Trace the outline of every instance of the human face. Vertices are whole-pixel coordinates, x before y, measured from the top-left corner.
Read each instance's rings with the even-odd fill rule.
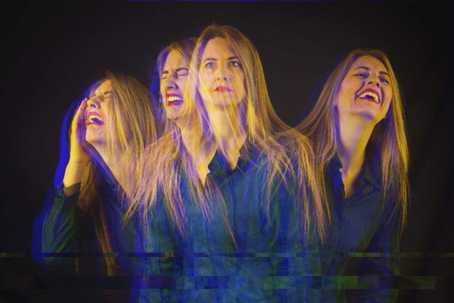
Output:
[[[85,121],[86,129],[85,140],[89,143],[93,145],[106,144],[106,128],[105,123],[107,116],[108,118],[109,110],[112,100],[112,84],[110,80],[106,80],[99,85],[92,94],[89,98],[86,105],[85,114]]]
[[[224,38],[212,38],[207,44],[203,53],[199,70],[199,74],[200,92],[203,99],[206,104],[224,107],[231,105],[236,105],[243,101],[246,96],[245,77],[242,65],[237,55],[233,52],[232,48]]]
[[[390,77],[383,63],[373,56],[367,55],[359,58],[354,62],[343,80],[337,97],[336,104],[339,115],[352,114],[373,121],[377,123],[385,117],[389,109],[393,93],[390,81]]]
[[[180,52],[176,50],[173,50],[169,52],[162,70],[160,74],[160,92],[162,100],[162,104],[165,110],[167,118],[173,120],[178,119],[182,113],[181,109],[184,101],[183,99],[185,86],[187,82],[188,72],[188,62]]]

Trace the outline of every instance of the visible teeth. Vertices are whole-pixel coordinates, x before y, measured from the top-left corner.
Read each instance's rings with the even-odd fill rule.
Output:
[[[169,96],[168,98],[167,96],[167,101],[170,102],[178,101],[182,101],[182,98],[179,96]]]
[[[379,97],[376,93],[368,91],[367,91],[363,93],[359,96],[359,97],[363,99],[364,99],[368,98],[367,99],[371,98],[375,101],[373,102],[379,103]]]
[[[99,124],[97,125],[102,124],[103,124],[103,122],[100,118],[96,117],[91,117],[90,119],[90,123],[91,122],[95,124]]]

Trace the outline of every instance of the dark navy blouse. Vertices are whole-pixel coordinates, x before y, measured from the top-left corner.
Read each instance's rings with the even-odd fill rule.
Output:
[[[398,261],[400,230],[400,210],[396,200],[391,196],[385,198],[381,181],[380,167],[377,159],[370,156],[365,159],[364,164],[353,186],[353,194],[346,199],[340,170],[341,166],[339,158],[335,158],[328,164],[326,181],[333,219],[329,229],[328,239],[321,249],[322,270],[324,283],[322,287],[326,296],[323,301],[334,301],[335,294],[338,302],[357,300],[361,302],[390,302],[395,294],[391,289],[393,276],[399,274]]]
[[[186,226],[184,235],[178,234],[159,200],[157,204],[154,223],[149,230],[150,256],[162,255],[158,262],[152,257],[147,260],[149,277],[170,277],[170,284],[163,288],[142,284],[138,293],[139,301],[146,302],[197,302],[301,302],[307,301],[306,287],[311,265],[304,254],[305,244],[298,208],[291,179],[287,180],[289,185],[284,187],[283,182],[276,180],[272,185],[269,211],[266,207],[265,184],[269,167],[266,157],[256,150],[252,150],[245,156],[240,157],[237,167],[232,170],[223,156],[217,152],[209,167],[209,181],[216,185],[225,201],[220,199],[211,203],[211,215],[206,219],[189,193],[188,180],[183,178],[181,186],[185,203]],[[225,214],[232,233],[230,233],[224,220]]]

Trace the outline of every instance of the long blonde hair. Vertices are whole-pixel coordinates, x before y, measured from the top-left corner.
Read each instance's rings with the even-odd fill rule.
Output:
[[[87,94],[91,95],[104,81],[112,81],[112,100],[105,105],[110,109],[105,122],[107,152],[114,157],[121,156],[117,178],[122,187],[118,197],[121,201],[126,201],[137,192],[141,183],[143,155],[146,146],[156,141],[156,132],[154,116],[149,92],[147,88],[137,80],[129,76],[107,72],[105,77],[90,87]],[[98,159],[92,158],[82,177],[80,190],[79,207],[93,218],[96,232],[106,264],[107,275],[113,275],[117,270],[116,262],[112,256],[111,235],[109,231],[103,203],[97,189],[98,178],[102,178],[99,171]]]
[[[376,125],[369,143],[377,148],[381,166],[381,175],[385,196],[395,192],[401,208],[401,221],[406,222],[408,203],[408,179],[409,155],[405,127],[403,106],[396,76],[389,60],[385,53],[380,50],[372,49],[355,49],[346,56],[329,76],[313,109],[297,128],[311,139],[320,168],[324,172],[329,161],[336,153],[338,144],[336,134],[334,103],[343,80],[355,61],[359,58],[365,56],[372,56],[383,63],[389,75],[393,95],[390,108],[384,119]]]
[[[211,39],[222,38],[229,44],[241,63],[245,78],[246,97],[236,109],[231,110],[227,108],[225,112],[235,137],[242,132],[246,134],[246,141],[242,148],[247,156],[251,149],[262,151],[266,158],[269,166],[267,180],[263,185],[263,189],[268,197],[265,202],[266,211],[269,211],[271,190],[274,182],[282,182],[287,185],[288,178],[296,178],[297,184],[297,192],[295,196],[302,210],[301,217],[304,221],[304,227],[307,232],[314,227],[320,237],[324,238],[326,222],[329,216],[324,192],[320,190],[319,182],[321,178],[316,172],[313,152],[307,138],[292,129],[277,116],[269,96],[263,69],[259,54],[249,39],[237,29],[231,26],[211,25],[206,27],[198,38],[192,57],[190,67],[189,84],[185,96],[188,106],[197,107],[197,112],[200,116],[199,120],[202,124],[201,129],[209,136],[213,136],[213,126],[210,122],[207,109],[200,92],[200,86],[198,74],[203,54],[206,46]],[[221,142],[217,142],[218,148],[222,153],[226,153]],[[315,222],[311,219],[315,215]]]
[[[223,215],[225,225],[228,233],[234,241],[233,233],[228,222],[225,201],[217,186],[208,178],[206,184],[202,184],[196,172],[192,158],[186,150],[182,140],[181,131],[174,121],[166,119],[162,124],[165,128],[158,140],[147,148],[140,190],[132,197],[131,202],[125,217],[129,219],[135,212],[140,212],[142,216],[142,222],[146,230],[149,220],[153,220],[153,208],[158,199],[162,199],[168,214],[183,236],[185,232],[185,208],[182,190],[182,179],[186,177],[189,181],[187,185],[190,195],[201,210],[204,217],[208,220],[212,218],[210,210],[210,202],[215,201],[220,202],[217,206]],[[160,76],[166,60],[171,51],[177,51],[189,62],[195,43],[195,39],[187,39],[175,42],[164,48],[158,55],[155,74],[151,86],[151,90],[155,99],[161,99],[159,88],[160,84]],[[189,124],[198,126],[198,115],[194,112],[185,112],[184,115],[188,114],[186,118]],[[209,137],[203,137],[203,141],[208,145],[213,144]]]

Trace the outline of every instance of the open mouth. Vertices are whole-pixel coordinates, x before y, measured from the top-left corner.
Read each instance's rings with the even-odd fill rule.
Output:
[[[180,95],[176,95],[172,94],[173,95],[166,95],[166,98],[164,104],[166,106],[175,106],[180,105],[183,103],[183,99]]]
[[[381,103],[381,99],[378,93],[373,90],[369,89],[366,90],[357,96],[359,98],[362,100],[363,100],[376,103],[376,104],[380,104]]]
[[[89,112],[86,119],[86,125],[103,125],[104,123],[99,114],[94,112]]]
[[[234,91],[230,88],[226,86],[219,86],[215,88],[214,91],[217,92],[223,93],[227,92],[231,92]]]

